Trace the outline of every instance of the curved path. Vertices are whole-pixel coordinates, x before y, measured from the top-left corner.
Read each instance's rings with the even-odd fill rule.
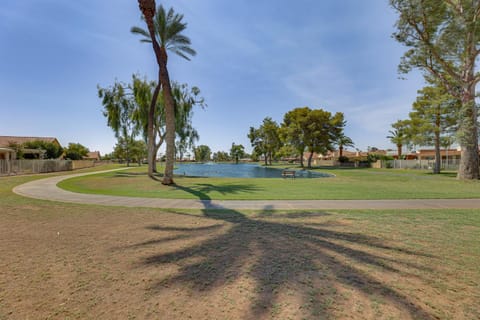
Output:
[[[404,200],[209,200],[175,199],[144,198],[86,194],[76,193],[57,188],[57,183],[68,178],[119,170],[98,171],[89,173],[82,173],[52,177],[33,181],[17,186],[12,190],[18,195],[38,199],[73,203],[112,206],[139,207],[181,209],[243,209],[262,210],[285,209],[318,209],[322,210],[333,209],[476,209],[480,208],[480,199],[426,199]]]

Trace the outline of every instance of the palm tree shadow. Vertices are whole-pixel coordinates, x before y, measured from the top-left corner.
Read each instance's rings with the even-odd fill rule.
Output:
[[[223,185],[219,186],[207,183],[196,183],[190,187],[186,187],[179,185],[175,185],[176,188],[191,194],[201,200],[206,200],[211,201],[210,193],[215,192],[223,195],[232,194],[236,194],[253,192],[261,190],[260,188],[252,184],[235,184]]]
[[[171,263],[182,263],[177,275],[154,283],[150,289],[156,292],[175,284],[188,287],[198,292],[217,290],[245,278],[253,279],[255,284],[255,297],[245,318],[260,319],[270,314],[279,300],[282,293],[294,289],[302,299],[304,308],[312,317],[335,318],[331,307],[332,301],[342,298],[336,296],[335,289],[339,283],[347,287],[353,288],[365,295],[378,295],[403,312],[409,313],[413,318],[430,319],[435,318],[413,300],[366,272],[365,267],[397,276],[407,275],[414,276],[420,272],[429,272],[428,268],[409,262],[409,258],[423,255],[416,252],[386,245],[379,239],[362,234],[333,231],[322,225],[309,226],[287,223],[284,218],[277,223],[270,207],[265,207],[264,211],[259,214],[260,218],[248,217],[236,210],[220,210],[203,209],[204,218],[220,221],[229,227],[227,231],[221,234],[212,236],[207,240],[173,252],[156,254],[147,257],[140,264],[144,266],[160,266]],[[201,187],[193,189],[180,187],[201,199],[210,199]],[[210,226],[204,230],[176,230],[184,233],[180,237],[194,237],[199,231],[207,233],[212,231]],[[394,253],[396,257],[400,254],[402,258],[391,258]],[[327,213],[312,213],[320,216]],[[266,215],[268,220],[262,219],[262,215]],[[208,185],[203,187],[208,189],[213,187]],[[413,270],[412,274],[404,270]],[[298,217],[306,215],[302,213]]]

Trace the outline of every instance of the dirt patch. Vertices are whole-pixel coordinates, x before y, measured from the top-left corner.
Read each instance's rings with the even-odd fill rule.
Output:
[[[279,213],[267,212],[250,215],[235,211],[224,212],[204,211],[197,215],[176,214],[159,210],[114,208],[52,204],[36,201],[31,205],[18,207],[12,204],[0,211],[0,319],[315,319],[471,319],[478,315],[478,273],[471,273],[468,279],[461,279],[457,264],[439,266],[447,253],[438,248],[426,249],[406,242],[402,235],[382,231],[383,225],[372,222],[353,223],[348,214],[320,212]],[[376,228],[377,233],[365,232]]]

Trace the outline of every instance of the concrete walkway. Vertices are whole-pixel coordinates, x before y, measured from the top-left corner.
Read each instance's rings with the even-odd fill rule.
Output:
[[[404,200],[208,200],[174,199],[143,198],[84,194],[67,191],[57,187],[57,183],[68,178],[119,170],[119,169],[58,176],[33,181],[14,187],[13,192],[22,196],[38,199],[72,203],[113,206],[183,209],[241,209],[264,210],[282,209],[291,210],[295,209],[306,210],[351,209],[480,209],[480,199],[438,199]]]

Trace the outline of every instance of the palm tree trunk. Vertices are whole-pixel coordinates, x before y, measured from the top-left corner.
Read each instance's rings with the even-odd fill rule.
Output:
[[[397,144],[397,148],[398,160],[400,160],[402,155],[402,144]]]
[[[343,155],[343,146],[341,146],[343,145],[339,146],[339,157],[342,157]]]
[[[149,3],[145,1],[138,0],[139,6],[144,16],[149,32],[157,62],[160,68],[159,73],[159,79],[161,74],[161,64],[162,60],[160,54],[161,50],[157,40],[155,36],[155,29],[153,19],[155,12],[155,1]],[[154,152],[154,125],[153,125],[155,113],[155,109],[160,88],[161,83],[159,83],[155,89],[150,106],[148,118],[148,135],[148,162],[149,160],[148,169],[148,173],[149,177],[154,178],[153,173],[153,162],[152,160]]]
[[[164,175],[162,182],[165,185],[170,185],[174,184],[173,175],[175,155],[175,111],[174,102],[171,90],[171,86],[167,66],[167,56],[166,49],[162,47],[160,50],[160,58],[161,63],[160,68],[160,84],[161,82],[165,106],[166,128],[166,161]]]

